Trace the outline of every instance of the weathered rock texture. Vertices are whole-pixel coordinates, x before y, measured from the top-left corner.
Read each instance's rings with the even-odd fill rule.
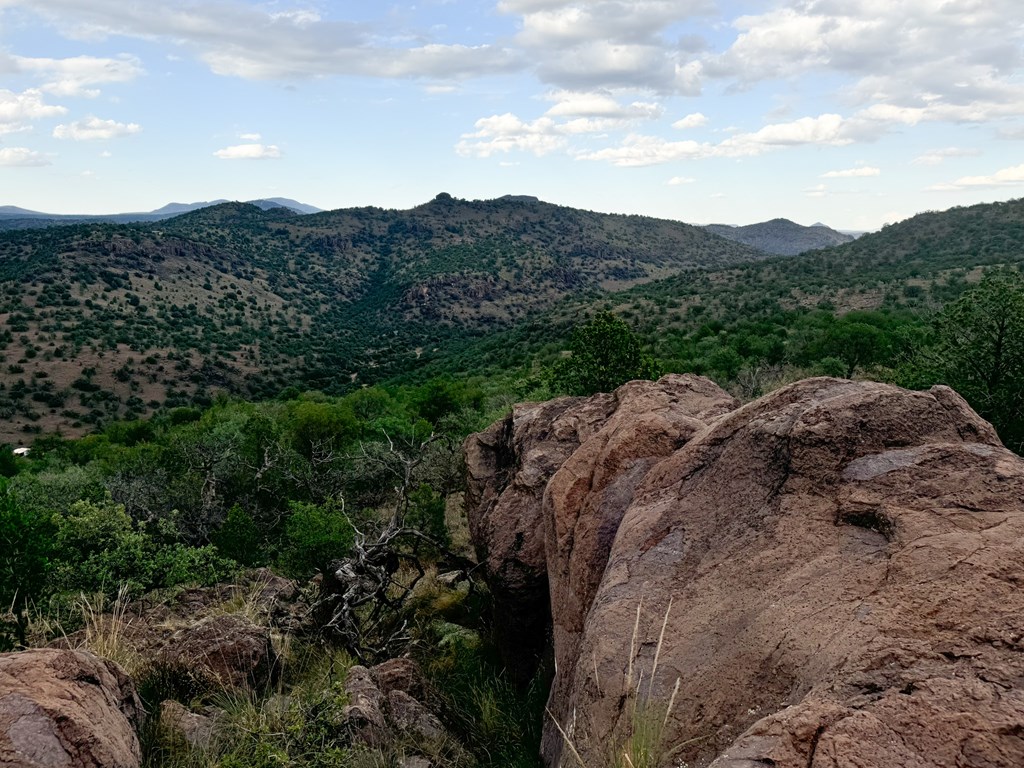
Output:
[[[189,670],[192,675],[213,685],[231,688],[259,690],[266,687],[274,678],[278,670],[277,655],[273,648],[269,629],[255,624],[243,615],[222,614],[208,617],[191,626],[178,630],[162,649],[160,658],[166,663]]]
[[[82,651],[49,649],[0,654],[0,766],[31,768],[130,768],[141,765],[141,751],[136,731],[142,716],[142,707],[132,683],[119,666]]]
[[[675,761],[718,768],[1024,766],[1024,461],[1002,447],[993,430],[947,387],[917,394],[880,384],[814,378],[790,386],[724,415],[664,411],[665,425],[651,427],[632,466],[625,439],[617,449],[607,430],[595,430],[562,464],[540,495],[539,524],[547,533],[543,560],[550,578],[557,674],[548,706],[587,764],[602,764],[630,730],[630,690],[664,710],[680,680],[665,734]],[[550,720],[542,749],[548,766],[576,764]],[[643,424],[648,412],[622,421],[613,434],[625,435],[630,423]]]
[[[356,742],[373,747],[410,739],[420,748],[429,751],[442,745],[454,753],[461,751],[436,715],[421,701],[425,693],[423,676],[418,666],[409,659],[393,659],[368,669],[359,665],[351,667],[346,677],[345,689],[349,701],[341,714],[345,725]]]

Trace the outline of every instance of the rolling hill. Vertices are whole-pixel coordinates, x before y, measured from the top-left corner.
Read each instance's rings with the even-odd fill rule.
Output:
[[[819,224],[808,227],[797,224],[787,219],[780,218],[765,222],[742,226],[733,226],[717,224],[705,225],[706,229],[728,239],[736,241],[768,253],[779,255],[795,255],[808,251],[841,244],[853,241],[854,237]]]
[[[79,434],[113,418],[140,416],[161,408],[208,401],[215,391],[225,390],[252,397],[274,396],[287,386],[335,391],[402,373],[484,337],[554,309],[568,299],[600,296],[695,270],[725,267],[761,257],[758,252],[683,223],[639,217],[596,214],[520,198],[466,202],[444,194],[408,212],[363,207],[301,216],[286,207],[227,203],[201,208],[163,221],[124,225],[93,223],[0,233],[0,413],[4,418],[0,439],[8,441],[59,428],[66,434]]]

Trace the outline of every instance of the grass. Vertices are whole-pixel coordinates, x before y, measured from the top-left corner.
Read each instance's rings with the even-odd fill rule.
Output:
[[[624,709],[627,715],[623,732],[614,742],[605,758],[596,763],[585,759],[571,733],[554,716],[550,710],[546,710],[564,742],[566,748],[580,768],[661,768],[679,751],[691,741],[671,745],[668,743],[669,723],[682,678],[676,678],[671,695],[667,701],[654,698],[654,686],[672,603],[670,599],[664,615],[652,665],[644,686],[644,673],[635,666],[639,643],[639,632],[643,601],[642,596],[637,607],[624,683],[626,700]]]

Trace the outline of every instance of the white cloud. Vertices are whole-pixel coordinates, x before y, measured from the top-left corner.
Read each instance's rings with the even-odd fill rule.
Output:
[[[968,188],[990,188],[1016,186],[1024,183],[1024,164],[1002,169],[990,175],[980,176],[968,176],[962,177],[951,183],[933,185],[929,190],[936,191],[945,191],[960,190]]]
[[[1016,76],[1020,67],[1020,9],[1018,0],[903,0],[898,3],[875,0],[808,0],[788,2],[764,13],[739,17],[731,23],[738,33],[735,40],[724,52],[703,57],[705,76],[733,79],[743,87],[767,80],[833,73],[848,79],[839,92],[847,102],[863,106],[862,119],[911,126],[923,121],[984,122],[1000,116],[1024,115],[1024,87]]]
[[[101,92],[92,86],[110,83],[130,82],[144,73],[141,64],[136,57],[125,55],[118,58],[100,58],[89,56],[81,56],[58,59],[14,56],[10,58],[19,72],[36,75],[49,81],[40,86],[40,90],[60,96],[78,96],[97,97]]]
[[[257,133],[243,133],[239,134],[239,138],[244,141],[251,142],[259,142],[262,138],[261,134]]]
[[[821,175],[821,178],[858,178],[879,176],[882,172],[879,168],[867,166],[863,166],[854,168],[827,172]]]
[[[822,198],[827,196],[828,192],[827,188],[825,184],[819,184],[815,186],[805,189],[804,193],[807,197],[816,198]]]
[[[9,167],[35,167],[49,165],[50,161],[47,157],[40,153],[23,147],[6,147],[0,149],[0,166]]]
[[[106,140],[134,135],[141,131],[141,126],[135,123],[121,123],[114,120],[106,120],[93,116],[89,116],[84,119],[56,126],[53,131],[53,137],[60,139],[68,139],[77,141],[100,140]]]
[[[947,147],[947,148],[932,150],[924,153],[913,160],[911,164],[925,166],[934,166],[939,165],[944,162],[947,158],[977,156],[981,153],[974,149],[965,149],[954,147]]]
[[[672,123],[672,128],[681,130],[695,128],[703,126],[708,123],[708,118],[700,112],[688,114],[688,115]]]
[[[839,114],[824,114],[817,117],[804,117],[788,123],[769,124],[754,132],[737,134],[721,142],[715,149],[716,155],[736,157],[757,155],[778,147],[810,144],[839,146],[851,143],[852,139],[846,133],[844,120]]]
[[[497,4],[499,12],[520,16],[521,28],[513,42],[527,53],[542,81],[571,89],[636,88],[659,92],[697,94],[700,89],[700,69],[680,46],[678,34],[668,32],[673,26],[698,16],[714,13],[714,4],[709,0],[564,0],[548,2],[541,0],[503,0]]]
[[[694,178],[690,177],[674,176],[665,183],[670,186],[678,186],[682,185],[695,183],[697,180]]]
[[[515,150],[531,152],[540,157],[567,146],[566,138],[560,134],[555,121],[548,117],[542,117],[530,122],[525,122],[512,113],[505,114],[478,119],[475,124],[476,132],[464,134],[456,146],[456,150],[460,155],[486,158],[496,153],[505,153]]]
[[[253,79],[298,79],[329,75],[356,75],[369,77],[455,79],[522,69],[524,64],[516,51],[493,45],[436,44],[428,40],[410,47],[405,40],[379,35],[375,27],[367,23],[327,20],[312,10],[270,11],[264,6],[224,0],[185,4],[176,0],[152,0],[146,3],[125,3],[120,0],[32,0],[31,9],[46,16],[69,36],[98,41],[115,35],[160,40],[191,50],[217,74]]]
[[[628,105],[622,104],[606,92],[580,92],[563,90],[549,93],[544,98],[557,103],[547,111],[547,115],[553,117],[585,117],[618,119],[622,120],[643,119],[655,119],[660,117],[664,110],[659,103],[635,101]]]
[[[36,89],[32,89],[19,93],[0,89],[0,135],[29,129],[32,121],[66,114],[67,110],[64,106],[44,104],[42,93]]]
[[[619,147],[611,147],[595,151],[577,154],[578,159],[604,161],[620,167],[641,167],[706,156],[709,151],[707,146],[694,141],[668,141],[660,137],[630,134]]]
[[[227,147],[212,153],[217,157],[223,160],[246,160],[275,159],[280,158],[282,153],[276,145],[266,145],[259,143],[249,143]]]

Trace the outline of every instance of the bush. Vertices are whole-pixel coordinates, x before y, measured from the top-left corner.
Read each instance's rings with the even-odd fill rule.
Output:
[[[601,312],[591,321],[575,328],[572,334],[569,345],[571,356],[556,363],[549,374],[553,388],[571,395],[588,395],[598,392],[610,392],[625,382],[636,379],[652,379],[657,377],[659,371],[652,358],[642,351],[639,340],[626,323],[609,312]]]

